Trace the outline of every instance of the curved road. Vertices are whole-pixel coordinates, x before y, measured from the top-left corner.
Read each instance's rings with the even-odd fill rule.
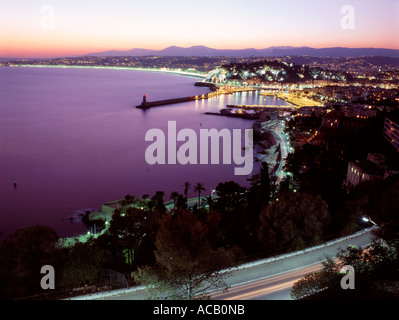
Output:
[[[335,240],[323,245],[308,249],[306,252],[299,252],[278,257],[275,259],[268,259],[250,264],[242,266],[233,272],[232,278],[229,282],[230,289],[225,293],[217,291],[211,294],[211,298],[217,300],[228,300],[232,299],[245,300],[249,299],[268,300],[291,300],[290,292],[293,284],[302,277],[321,268],[321,262],[325,260],[326,256],[335,257],[340,249],[345,249],[351,245],[359,247],[363,247],[369,244],[374,237],[371,232],[376,228],[372,227],[348,237]]]
[[[361,247],[368,245],[373,238],[372,231],[375,227],[372,227],[351,236],[338,239],[322,245],[301,251],[272,258],[256,261],[252,263],[245,264],[231,270],[229,275],[225,281],[229,288],[227,292],[222,292],[221,289],[210,292],[211,299],[218,300],[245,300],[249,299],[268,300],[291,300],[290,293],[293,284],[302,277],[319,269],[322,261],[326,259],[326,255],[334,258],[340,249],[345,249],[350,245]],[[146,299],[148,295],[144,287],[136,287],[72,298],[75,300],[86,300],[90,299],[111,300],[139,300]]]
[[[322,266],[321,262],[312,265],[301,268],[280,274],[238,285],[231,288],[226,292],[221,291],[217,291],[211,294],[211,299],[218,300],[291,300],[290,292],[295,282],[306,275],[320,270]]]
[[[233,273],[232,277],[233,281],[229,280],[230,289],[224,295],[219,291],[211,294],[211,298],[216,300],[231,299],[237,299],[286,300],[291,300],[290,293],[293,283],[305,275],[316,271],[321,268],[321,262],[325,260],[326,256],[335,257],[340,249],[345,249],[351,245],[359,247],[363,247],[369,244],[373,238],[372,231],[375,227],[371,227],[363,231],[348,237],[335,240],[320,246],[314,247],[307,250],[277,257],[276,259],[268,259],[243,266]]]

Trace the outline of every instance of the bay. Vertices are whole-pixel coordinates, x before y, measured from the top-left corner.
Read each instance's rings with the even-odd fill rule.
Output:
[[[128,70],[101,69],[12,67],[0,68],[0,231],[7,234],[27,225],[46,225],[55,230],[61,237],[76,235],[87,231],[81,221],[66,221],[62,219],[89,210],[100,209],[102,203],[119,199],[128,194],[138,197],[144,194],[154,195],[156,191],[165,191],[165,201],[169,200],[172,191],[183,193],[185,180],[193,185],[200,181],[205,186],[207,195],[220,182],[233,180],[248,187],[247,176],[234,176],[234,165],[148,165],[145,160],[145,151],[150,143],[145,141],[145,134],[149,129],[158,128],[167,133],[167,121],[176,121],[177,129],[190,128],[197,132],[201,129],[247,129],[252,127],[252,121],[235,118],[208,115],[204,112],[217,112],[228,104],[285,104],[280,101],[264,101],[265,98],[254,93],[241,93],[216,97],[206,100],[194,101],[142,110],[135,108],[142,100],[144,93],[149,101],[182,97],[206,93],[210,89],[194,86],[198,78],[178,75]],[[191,192],[190,196],[195,197],[195,193]]]

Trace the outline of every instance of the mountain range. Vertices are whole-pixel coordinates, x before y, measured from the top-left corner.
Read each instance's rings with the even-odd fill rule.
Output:
[[[277,56],[301,56],[305,55],[319,57],[348,57],[371,56],[386,56],[399,58],[399,49],[371,48],[359,48],[337,47],[324,48],[300,47],[283,46],[277,47],[271,47],[263,49],[247,48],[249,49],[216,49],[203,46],[182,47],[176,46],[171,46],[161,50],[154,50],[137,48],[125,51],[113,50],[87,54],[86,56],[145,56],[216,56],[239,57],[260,56],[258,57]]]

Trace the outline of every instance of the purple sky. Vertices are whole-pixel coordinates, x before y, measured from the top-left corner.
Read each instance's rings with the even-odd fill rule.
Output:
[[[126,50],[135,48],[161,49],[173,45],[188,47],[194,45],[203,45],[219,49],[264,48],[272,46],[309,46],[318,48],[339,46],[354,47],[374,47],[399,49],[399,0],[244,0],[203,0],[199,1],[183,0],[110,1],[100,0],[0,0],[0,57],[47,57],[75,55],[108,50]],[[347,11],[340,12],[345,5],[353,8],[353,22]]]

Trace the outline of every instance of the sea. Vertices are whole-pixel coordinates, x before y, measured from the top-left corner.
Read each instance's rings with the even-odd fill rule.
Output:
[[[283,101],[259,95],[255,92],[245,92],[157,107],[145,110],[135,108],[142,102],[143,96],[149,101],[199,95],[209,92],[209,88],[193,85],[201,79],[193,76],[123,69],[89,68],[23,67],[0,67],[0,231],[4,236],[28,225],[50,226],[60,237],[74,236],[87,232],[87,228],[80,219],[65,219],[69,217],[77,217],[87,211],[100,210],[102,203],[124,198],[128,194],[137,197],[147,194],[151,196],[158,191],[163,191],[167,202],[173,190],[183,194],[186,180],[193,185],[199,182],[205,186],[204,195],[209,194],[219,183],[233,180],[243,186],[249,187],[248,176],[239,176],[234,174],[235,163],[227,164],[148,164],[145,158],[145,152],[151,142],[144,140],[148,130],[156,128],[167,133],[168,121],[175,121],[178,131],[187,127],[197,132],[201,129],[252,129],[253,120],[211,115],[205,112],[218,112],[228,104],[269,104],[288,105]],[[259,169],[259,163],[254,163],[253,174]],[[191,189],[189,196],[196,197],[196,193]]]

